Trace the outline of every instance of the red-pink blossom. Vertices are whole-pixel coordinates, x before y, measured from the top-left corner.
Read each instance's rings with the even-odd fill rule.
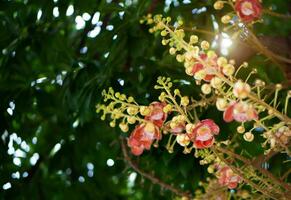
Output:
[[[205,76],[201,78],[206,82],[210,82],[211,80],[215,75],[214,75],[215,73],[219,68],[217,64],[217,57],[216,55],[210,56],[204,53],[200,53],[200,59],[203,60],[203,63],[199,62],[201,61],[197,61],[192,67],[190,73],[190,75],[192,75],[195,77],[196,74],[203,70],[205,74]],[[204,65],[205,63],[206,65],[206,66]]]
[[[145,124],[141,124],[137,125],[131,134],[128,140],[128,145],[131,149],[131,152],[135,155],[137,156],[142,154],[144,150],[144,149],[149,150],[154,140],[160,140],[162,136],[160,133],[159,128],[152,123],[149,123]]]
[[[165,103],[157,102],[152,102],[149,106],[149,107],[151,111],[146,117],[145,115],[145,120],[146,120],[153,122],[158,128],[162,127],[167,117],[167,113],[164,112],[163,109],[166,105]]]
[[[194,147],[199,149],[208,148],[212,146],[214,142],[214,135],[220,134],[219,133],[220,129],[219,128],[214,122],[214,121],[210,119],[206,119],[201,121],[196,124],[191,133],[188,133],[188,135],[190,139],[194,144]]]
[[[235,174],[232,170],[232,169],[227,166],[220,168],[217,173],[218,175],[219,183],[222,185],[226,186],[230,189],[235,189],[238,185],[239,182],[241,182],[241,177]]]
[[[259,19],[262,13],[262,6],[259,1],[260,0],[236,0],[235,7],[235,9],[238,15],[242,21],[248,23],[253,21]]]
[[[256,119],[258,119],[258,115],[257,112],[252,105],[242,101],[238,102],[233,102],[229,104],[229,105],[224,112],[224,113],[223,117],[226,122],[230,122],[234,120],[238,122],[243,122],[250,121]]]

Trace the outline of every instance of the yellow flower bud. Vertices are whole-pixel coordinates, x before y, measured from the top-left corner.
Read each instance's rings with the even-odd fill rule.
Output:
[[[130,124],[134,124],[136,121],[135,117],[127,117],[127,122]]]
[[[193,76],[193,70],[191,66],[187,67],[186,67],[185,71],[187,75],[192,76]]]
[[[136,115],[138,112],[138,108],[136,107],[128,107],[127,109],[127,113],[130,115]]]
[[[168,113],[172,111],[172,105],[168,104],[163,108],[163,112]]]
[[[243,137],[245,141],[252,142],[254,138],[254,135],[250,132],[246,132]]]
[[[212,174],[213,172],[214,174],[214,168],[211,164],[207,169],[208,173]]]
[[[120,128],[122,132],[126,132],[130,129],[129,128],[127,124],[122,122],[122,123],[119,124],[119,128]]]
[[[227,24],[230,22],[231,18],[229,15],[226,15],[222,17],[221,20],[222,23]]]
[[[240,133],[244,133],[245,132],[245,128],[242,126],[238,126],[237,128],[237,132]]]
[[[165,36],[169,33],[165,30],[161,31],[161,36]]]
[[[187,106],[189,103],[189,97],[187,96],[185,96],[181,98],[181,105],[183,106]]]
[[[176,60],[179,62],[183,62],[184,60],[184,56],[180,54],[177,54],[176,56]]]
[[[223,111],[227,108],[228,104],[226,100],[223,98],[217,98],[216,102],[216,106],[219,111]]]
[[[225,57],[219,57],[217,60],[217,64],[220,66],[226,65],[228,61],[227,60]]]
[[[178,144],[184,147],[189,145],[190,141],[190,139],[187,134],[178,134],[176,138]]]
[[[169,53],[172,55],[174,55],[176,52],[176,48],[172,47],[169,49]]]
[[[190,38],[190,43],[193,44],[197,43],[199,39],[198,36],[194,35],[191,35]]]
[[[197,80],[203,80],[201,79],[205,78],[206,74],[205,70],[199,70],[199,71],[195,73],[194,78]]]
[[[200,45],[203,50],[205,50],[209,49],[210,46],[209,42],[206,41],[202,41]]]
[[[186,131],[187,133],[191,133],[193,130],[195,126],[194,124],[187,124],[186,127]]]
[[[211,79],[210,83],[212,87],[218,89],[216,88],[220,88],[222,84],[222,80],[220,78],[216,77],[215,77]]]
[[[222,1],[216,1],[214,4],[214,9],[219,10],[221,10],[224,6],[224,2]]]
[[[111,121],[110,123],[110,127],[115,127],[116,125],[115,121]]]
[[[203,84],[201,88],[202,93],[205,94],[210,94],[211,92],[211,86],[208,84]]]
[[[222,70],[225,75],[228,76],[232,76],[233,75],[235,71],[235,67],[231,64],[228,64],[224,65]]]
[[[145,106],[141,106],[140,109],[140,114],[144,116],[149,115],[151,111],[151,109],[149,107]]]

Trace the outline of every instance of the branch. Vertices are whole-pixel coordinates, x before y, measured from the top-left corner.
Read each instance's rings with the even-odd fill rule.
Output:
[[[174,193],[179,196],[184,197],[186,197],[190,199],[192,198],[192,194],[188,191],[185,192],[170,185],[164,182],[158,178],[149,173],[146,172],[139,168],[139,166],[133,161],[132,161],[130,157],[129,157],[124,138],[120,137],[121,146],[123,155],[125,160],[128,164],[131,167],[138,173],[143,177],[151,181],[152,183],[160,185],[161,187]]]

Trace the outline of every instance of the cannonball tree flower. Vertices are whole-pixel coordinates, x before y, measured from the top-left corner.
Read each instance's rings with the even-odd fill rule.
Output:
[[[209,119],[205,119],[197,123],[194,128],[193,128],[191,133],[188,133],[188,135],[190,139],[193,143],[194,147],[199,149],[208,148],[212,146],[215,140],[214,135],[218,135],[220,130],[213,120]]]
[[[145,120],[147,120],[152,122],[159,128],[163,126],[163,124],[167,117],[167,113],[164,112],[163,109],[166,105],[165,103],[159,102],[152,102],[149,106],[150,110],[149,114],[145,116]]]
[[[201,62],[198,60],[195,62],[193,66],[187,68],[186,71],[187,74],[194,77],[197,80],[203,80],[207,82],[210,82],[213,77],[214,79],[215,75],[215,74],[219,68],[216,61],[217,61],[217,56],[213,51],[213,54],[210,50],[210,53],[206,54],[204,53],[200,53],[199,58],[204,62]]]
[[[258,119],[258,115],[257,112],[254,107],[246,102],[242,101],[238,102],[231,102],[228,106],[224,112],[223,119],[224,117],[224,121],[229,122],[233,121],[234,120],[238,122],[243,122],[250,121],[256,119]]]
[[[217,173],[220,185],[226,186],[230,189],[235,189],[241,181],[241,177],[235,174],[232,170],[232,169],[227,166],[224,167],[220,167],[220,168]]]
[[[259,19],[262,13],[262,6],[259,0],[236,0],[235,6],[235,10],[242,21],[246,23],[249,23],[255,20]]]
[[[154,140],[160,140],[162,136],[161,135],[158,127],[153,124],[154,123],[149,122],[147,123],[145,123],[137,125],[133,131],[128,139],[128,145],[131,149],[131,151],[134,155],[138,156],[142,154],[144,150],[144,149],[149,150]]]

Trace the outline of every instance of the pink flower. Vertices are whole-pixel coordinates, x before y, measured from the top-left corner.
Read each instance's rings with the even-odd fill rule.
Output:
[[[230,189],[235,189],[237,186],[240,181],[241,183],[241,177],[237,175],[227,166],[223,167],[218,170],[218,175],[219,183],[222,185],[226,186]]]
[[[219,128],[214,122],[214,121],[210,119],[206,119],[201,121],[196,124],[191,133],[188,134],[188,135],[190,139],[194,144],[194,147],[199,149],[208,148],[212,146],[214,142],[214,135],[220,134],[219,133],[220,129]]]
[[[229,105],[224,112],[224,113],[223,117],[226,122],[230,122],[234,120],[235,120],[238,122],[243,122],[250,121],[256,119],[258,119],[258,115],[256,111],[253,107],[253,106],[245,102],[239,101],[241,102],[233,102],[229,104]]]
[[[259,1],[260,0],[236,0],[235,7],[235,9],[238,15],[242,21],[248,23],[260,18],[260,17],[262,13],[262,6]]]
[[[154,140],[160,140],[162,136],[157,126],[156,126],[152,123],[149,123],[145,124],[141,124],[137,125],[131,134],[128,140],[128,145],[131,149],[131,151],[134,155],[138,156],[142,154],[144,150],[144,149],[149,150]]]
[[[152,122],[159,128],[163,126],[163,124],[167,117],[167,113],[163,112],[163,108],[167,105],[165,103],[157,102],[152,102],[149,107],[150,107],[151,111],[149,115],[145,116],[145,120],[147,120]]]
[[[202,79],[207,82],[210,82],[211,80],[215,75],[214,75],[218,68],[216,61],[217,61],[217,56],[215,55],[211,56],[211,57],[204,53],[200,53],[200,57],[204,62],[208,66],[205,66],[201,63],[198,61],[193,65],[190,71],[190,75],[191,75],[197,78],[197,74],[202,72],[203,70],[202,77],[199,74],[198,77]]]

